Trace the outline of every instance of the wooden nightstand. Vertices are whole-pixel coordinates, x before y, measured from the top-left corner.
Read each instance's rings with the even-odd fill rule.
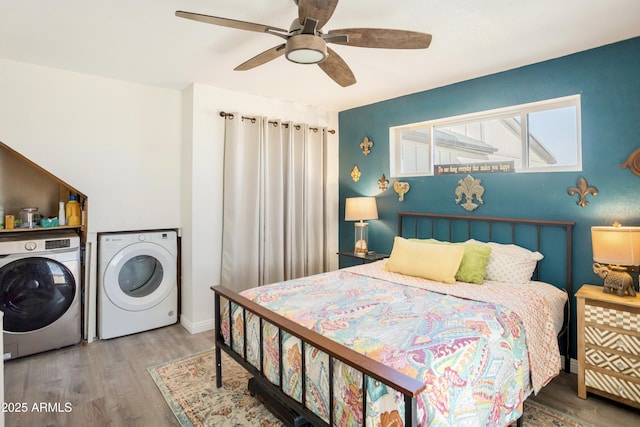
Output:
[[[640,409],[640,293],[633,297],[628,296],[622,297],[616,295],[603,293],[601,286],[583,285],[576,294],[577,306],[578,385],[578,396],[586,400],[588,391]]]
[[[370,252],[366,255],[358,255],[353,252],[337,252],[337,255],[349,257],[354,259],[361,260],[362,264],[377,261],[389,257],[389,254],[383,254],[375,252]]]

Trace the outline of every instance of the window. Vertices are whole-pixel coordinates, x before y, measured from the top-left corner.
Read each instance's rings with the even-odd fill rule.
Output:
[[[454,117],[394,127],[390,128],[390,145],[391,177],[421,176],[448,173],[574,171],[581,171],[580,96],[568,97]]]

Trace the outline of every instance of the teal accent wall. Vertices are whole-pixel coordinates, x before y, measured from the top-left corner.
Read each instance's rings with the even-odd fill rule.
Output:
[[[564,220],[575,220],[573,248],[574,293],[584,283],[602,284],[602,280],[592,272],[590,227],[594,225],[609,225],[615,221],[628,225],[640,225],[640,178],[620,166],[632,152],[640,147],[640,37],[532,65],[344,111],[339,114],[340,144],[340,202],[339,248],[344,251],[352,250],[354,243],[354,223],[344,221],[344,199],[356,196],[377,196],[379,220],[369,222],[369,245],[372,250],[389,253],[397,230],[396,211],[420,211],[457,214],[468,213],[454,202],[454,190],[463,175],[457,175],[405,178],[411,187],[403,202],[399,202],[390,177],[389,156],[389,127],[577,94],[581,95],[582,152],[583,171],[575,172],[497,174],[477,174],[485,189],[484,203],[469,215]],[[589,203],[585,208],[576,204],[577,196],[569,197],[566,189],[573,186],[582,175],[591,184],[599,189],[599,195],[586,197]],[[370,155],[364,156],[359,144],[366,136],[375,143]],[[377,181],[384,172],[390,182],[389,190],[382,192],[378,189]],[[359,182],[353,182],[350,174],[354,164],[363,172]]]

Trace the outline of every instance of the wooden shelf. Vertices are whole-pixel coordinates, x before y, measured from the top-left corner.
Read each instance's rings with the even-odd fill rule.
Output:
[[[84,225],[76,226],[22,228],[15,227],[12,231],[0,228],[0,234],[39,232],[61,230],[77,230],[83,242],[87,241],[88,225],[88,197],[73,186],[67,183],[5,144],[0,141],[0,164],[2,164],[2,171],[0,171],[0,181],[5,180],[4,187],[0,193],[0,206],[4,207],[5,214],[16,212],[15,216],[17,220],[18,213],[23,206],[38,206],[43,217],[47,217],[42,211],[53,217],[59,211],[59,201],[68,201],[71,195],[76,195],[81,207]],[[4,217],[0,221],[4,222]]]
[[[81,229],[83,226],[58,226],[56,227],[44,227],[24,228],[4,229],[0,229],[0,233],[13,233],[17,232],[19,233],[26,232],[49,231],[59,230],[72,229]]]

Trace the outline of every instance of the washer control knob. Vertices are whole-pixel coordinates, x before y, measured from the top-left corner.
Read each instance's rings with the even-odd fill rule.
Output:
[[[142,234],[138,236],[138,239],[141,241],[145,241],[146,239],[146,235]]]
[[[28,251],[32,251],[36,249],[37,247],[37,243],[33,241],[30,241],[25,243],[25,249]]]

